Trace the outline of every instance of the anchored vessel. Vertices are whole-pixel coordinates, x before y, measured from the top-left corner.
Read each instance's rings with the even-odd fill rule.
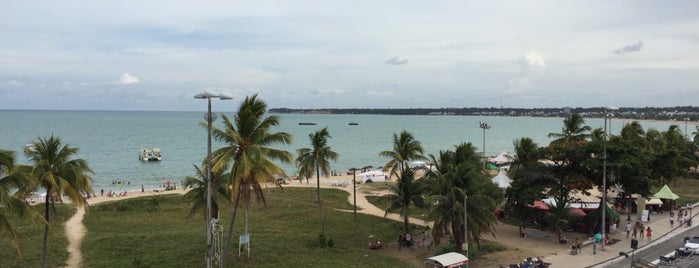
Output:
[[[139,159],[143,161],[160,161],[162,158],[161,153],[159,148],[144,148],[146,149],[141,149],[139,155]]]

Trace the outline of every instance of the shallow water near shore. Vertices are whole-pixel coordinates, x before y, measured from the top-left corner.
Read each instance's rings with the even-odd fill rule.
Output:
[[[31,111],[1,110],[0,115],[0,149],[17,151],[18,162],[27,163],[21,148],[39,137],[43,138],[53,134],[61,138],[63,143],[80,149],[77,157],[86,159],[95,173],[92,177],[95,191],[102,189],[106,191],[140,190],[142,184],[147,189],[158,188],[168,180],[180,182],[187,176],[195,175],[193,165],[200,165],[206,154],[207,135],[205,127],[199,125],[205,112],[80,111]],[[293,143],[289,146],[278,147],[295,154],[297,148],[310,147],[308,135],[327,126],[331,136],[329,143],[333,150],[340,154],[338,161],[331,163],[331,169],[344,174],[350,167],[379,166],[389,160],[378,156],[379,151],[392,150],[392,135],[405,130],[410,132],[422,143],[426,154],[437,154],[441,150],[447,150],[462,142],[470,142],[482,152],[485,137],[485,154],[492,157],[503,151],[513,153],[513,141],[525,137],[531,138],[540,146],[546,145],[552,140],[547,137],[548,133],[560,133],[563,126],[562,118],[515,117],[378,115],[338,115],[276,114],[280,119],[280,125],[271,130],[277,132],[283,131],[293,135]],[[161,148],[163,161],[145,162],[137,158],[140,148]],[[645,130],[652,128],[664,131],[670,126],[671,122],[641,122]],[[612,119],[610,133],[617,134],[623,125],[631,120]],[[603,127],[603,119],[586,119],[586,124],[594,128]],[[291,165],[281,165],[290,176],[296,169]],[[478,122],[486,122],[492,127],[484,132]],[[215,141],[211,144],[214,150],[222,145]],[[214,122],[214,126],[222,126],[220,119]],[[298,125],[303,122],[310,122],[316,125]],[[227,116],[232,117],[232,112],[224,112]]]

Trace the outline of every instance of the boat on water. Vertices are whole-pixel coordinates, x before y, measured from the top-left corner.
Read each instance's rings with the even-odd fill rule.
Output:
[[[143,148],[142,150],[141,148],[139,155],[139,159],[143,161],[159,161],[162,159],[161,152],[159,148]]]
[[[310,122],[302,122],[298,123],[298,125],[316,125],[316,123]]]
[[[352,121],[353,122],[351,122],[347,125],[360,125],[357,123]]]

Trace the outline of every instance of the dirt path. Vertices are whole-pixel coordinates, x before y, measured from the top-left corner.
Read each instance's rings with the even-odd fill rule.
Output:
[[[65,231],[68,241],[67,252],[68,250],[69,256],[67,262],[67,267],[73,268],[74,267],[80,267],[82,261],[81,244],[86,232],[86,230],[82,222],[85,214],[85,210],[84,207],[78,207],[76,212],[65,224]]]

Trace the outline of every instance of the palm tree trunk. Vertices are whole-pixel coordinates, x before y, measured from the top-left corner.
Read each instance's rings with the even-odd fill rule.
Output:
[[[45,203],[45,209],[44,218],[46,222],[45,225],[43,237],[42,261],[42,267],[46,268],[47,266],[47,243],[49,228],[49,191],[46,192]]]
[[[228,227],[228,233],[223,253],[221,257],[221,267],[225,267],[226,259],[227,254],[229,250],[229,247],[231,243],[233,228],[236,214],[240,199],[240,189],[239,189],[236,195],[236,196],[232,210],[231,220]]]
[[[408,233],[409,231],[409,221],[408,217],[410,217],[406,215],[404,218],[404,224],[405,232]]]
[[[321,234],[325,235],[324,234],[324,219],[322,211],[322,208],[320,194],[319,175],[320,177],[319,171],[319,167],[317,166],[316,165],[317,184],[317,198],[319,214],[321,227]]]

